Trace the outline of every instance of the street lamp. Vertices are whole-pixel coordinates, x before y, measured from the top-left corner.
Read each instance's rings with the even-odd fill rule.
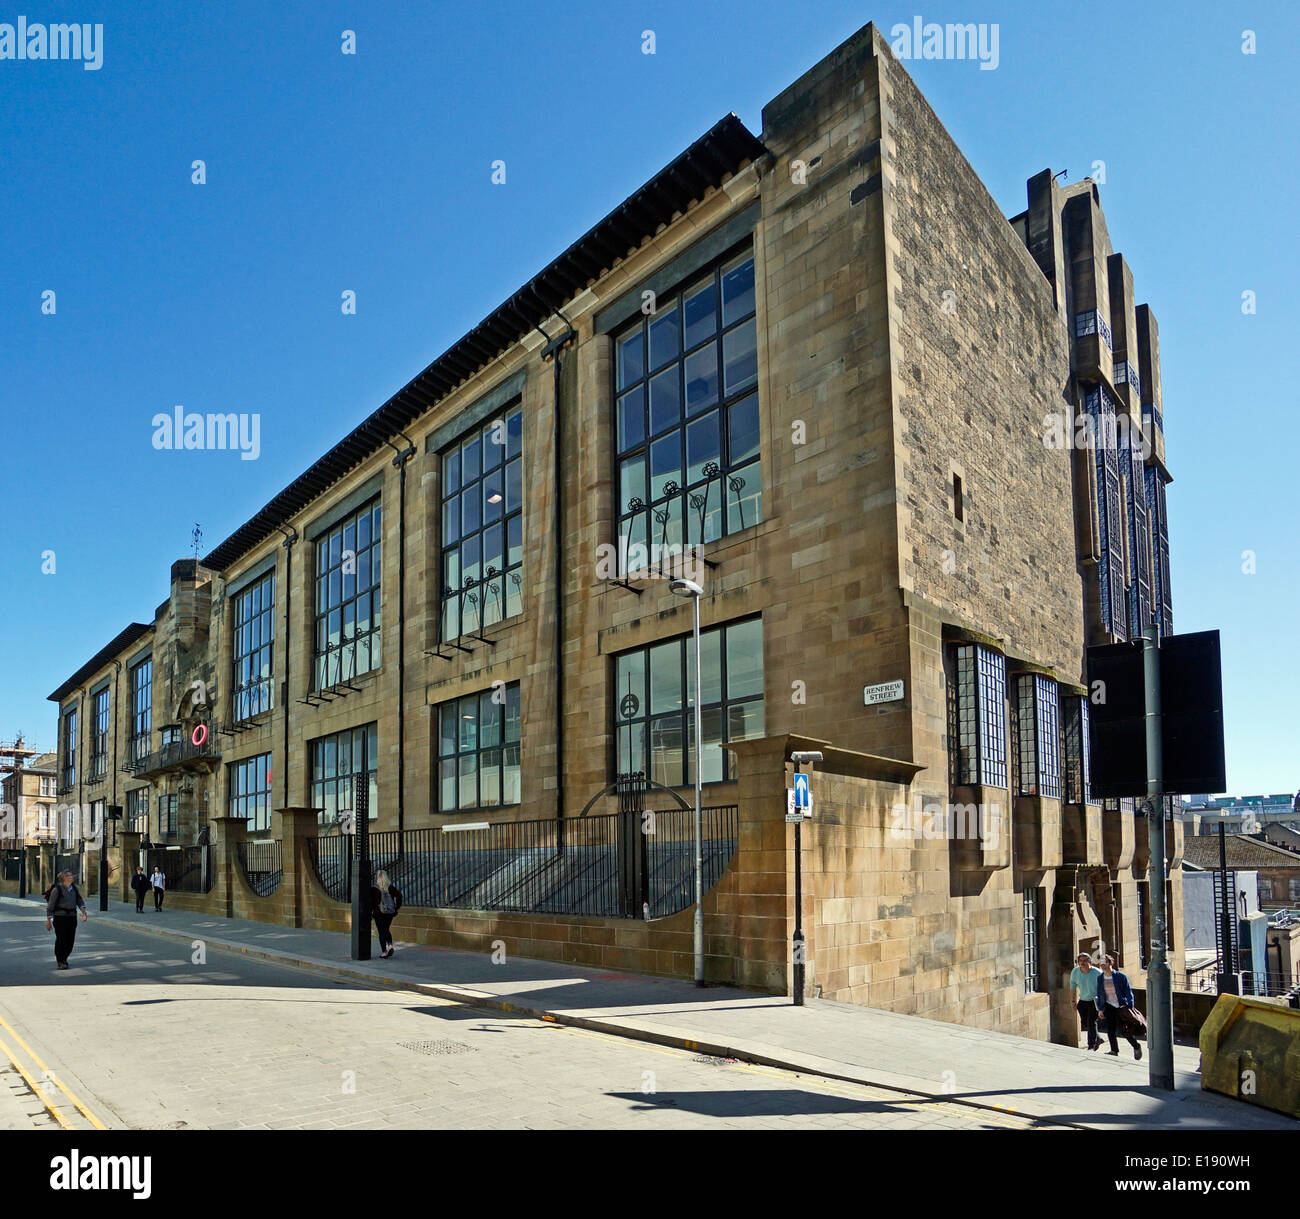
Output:
[[[795,884],[795,926],[793,940],[793,1003],[800,1006],[804,1004],[805,968],[806,955],[805,940],[802,924],[801,816],[794,824]],[[796,751],[791,753],[790,758],[798,775],[801,764],[808,764],[810,777],[812,765],[823,760],[821,751]],[[809,787],[809,798],[811,801],[811,788]]]
[[[704,970],[702,899],[702,726],[701,699],[700,599],[703,594],[702,586],[692,581],[681,578],[671,581],[670,590],[675,596],[691,598],[693,607],[693,629],[695,681],[694,686],[694,742],[695,746],[694,837],[695,869],[694,955],[695,984],[701,987],[705,985]]]

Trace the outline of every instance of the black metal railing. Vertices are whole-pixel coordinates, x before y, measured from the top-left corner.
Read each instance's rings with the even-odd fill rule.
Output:
[[[237,843],[237,853],[250,887],[261,897],[269,897],[279,888],[283,876],[282,845],[281,840],[253,840]]]
[[[195,744],[192,738],[187,736],[163,745],[157,750],[135,759],[129,759],[123,769],[140,777],[159,772],[181,763],[194,760],[217,760],[222,755],[217,735],[222,731],[219,725],[215,724],[208,727],[207,734],[200,744]]]
[[[211,846],[191,846],[190,847],[152,848],[145,852],[146,858],[145,866],[146,876],[152,876],[155,869],[160,867],[166,878],[165,890],[189,893],[208,893],[212,888],[215,880]]]
[[[517,911],[623,917],[663,917],[693,905],[695,880],[694,810],[630,811],[565,820],[561,850],[554,819],[502,822],[467,830],[428,828],[405,831],[372,831],[369,837],[372,871],[385,870],[408,904],[427,907]],[[702,809],[702,889],[706,892],[717,883],[736,849],[738,815],[736,805]],[[311,839],[310,855],[322,884],[335,900],[349,901],[353,837],[336,833]]]

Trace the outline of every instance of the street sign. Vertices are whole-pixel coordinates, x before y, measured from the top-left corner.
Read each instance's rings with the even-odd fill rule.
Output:
[[[893,681],[865,686],[863,691],[864,705],[872,705],[900,700],[904,698],[904,682],[901,678]]]
[[[811,810],[812,806],[812,799],[808,775],[803,773],[795,773],[794,778],[794,803],[796,808]]]
[[[803,808],[797,807],[795,803],[795,793],[793,789],[787,789],[787,798],[786,821],[791,822],[807,820],[811,817],[811,807]]]

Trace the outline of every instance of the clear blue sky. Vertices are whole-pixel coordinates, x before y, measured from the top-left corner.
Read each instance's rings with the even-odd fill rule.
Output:
[[[990,72],[971,62],[912,61],[912,74],[1007,215],[1023,209],[1025,178],[1047,166],[1077,180],[1105,161],[1102,197],[1110,231],[1161,325],[1176,630],[1223,630],[1230,792],[1288,791],[1300,784],[1295,733],[1298,660],[1295,465],[1298,309],[1297,7],[1283,2],[1088,5],[999,3],[688,2],[522,3],[80,3],[75,20],[104,23],[103,65],[0,61],[0,389],[4,426],[0,563],[0,739],[55,740],[49,691],[131,620],[149,621],[197,520],[210,548],[609,209],[729,110],[759,133],[761,106],[865,22],[996,21],[1001,62]],[[151,418],[179,404],[194,412],[261,412],[261,457],[153,450]],[[14,2],[0,22],[67,20],[54,6]],[[357,292],[358,316],[340,315],[342,290]],[[340,54],[342,30],[357,31],[357,56]],[[491,161],[507,164],[506,187],[490,184]],[[192,186],[190,163],[205,160],[208,184]],[[1256,30],[1258,54],[1241,54],[1244,28]],[[56,291],[57,315],[41,316],[44,290]],[[1257,314],[1242,315],[1242,291],[1257,293]],[[657,54],[640,53],[644,29],[655,30]],[[56,552],[56,574],[41,574],[42,551]],[[1255,574],[1243,574],[1243,551],[1255,552]]]

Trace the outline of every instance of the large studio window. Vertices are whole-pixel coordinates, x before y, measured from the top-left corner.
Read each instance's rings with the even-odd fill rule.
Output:
[[[1087,698],[1083,696],[1068,696],[1062,700],[1062,711],[1065,761],[1065,800],[1069,803],[1085,803],[1089,801],[1090,767],[1089,759],[1090,741],[1090,730]]]
[[[1019,766],[1019,794],[1057,799],[1061,798],[1061,752],[1059,703],[1056,683],[1048,677],[1036,674],[1021,674],[1016,677],[1018,762]]]
[[[644,773],[653,781],[673,788],[694,783],[694,637],[687,636],[617,655],[613,703],[616,731],[616,764],[618,774]],[[764,735],[762,621],[753,619],[701,632],[701,710],[703,747],[702,782],[716,782],[735,779],[734,761],[725,744]]]
[[[77,780],[77,741],[78,737],[77,720],[77,711],[73,708],[65,714],[63,720],[63,764],[61,773],[62,791],[70,791],[75,787]]]
[[[132,761],[140,761],[149,753],[152,716],[152,658],[140,662],[130,670],[130,713],[131,729],[129,750]]]
[[[517,407],[442,453],[441,553],[442,637],[450,640],[522,613],[522,410]]]
[[[655,310],[618,335],[615,342],[617,493],[620,563],[624,571],[646,566],[662,554],[678,554],[682,545],[707,542],[761,521],[762,515],[754,258],[747,252],[713,268],[682,291],[657,299]]]
[[[382,507],[377,499],[344,518],[316,542],[316,590],[315,689],[327,689],[380,666],[381,577],[382,557]]]
[[[233,597],[233,715],[236,722],[251,718],[273,706],[272,672],[275,625],[275,575],[270,573]]]
[[[514,682],[447,702],[439,706],[439,810],[445,812],[478,808],[493,808],[520,803],[521,767],[520,741],[521,735],[519,683]]]
[[[1005,788],[1008,782],[1006,706],[1006,663],[1003,655],[991,648],[977,644],[963,644],[955,648],[956,681],[950,686],[949,715],[950,745],[954,784]]]
[[[357,775],[368,774],[369,821],[377,820],[377,722],[313,740],[310,744],[312,805],[319,810],[318,819],[321,825],[332,825],[347,819],[355,808],[355,787]]]
[[[248,830],[255,831],[269,830],[270,826],[271,798],[271,753],[266,753],[229,765],[229,816],[246,820]]]
[[[107,756],[110,722],[110,692],[107,686],[92,695],[92,744],[88,780],[93,782],[104,777],[107,771]]]

